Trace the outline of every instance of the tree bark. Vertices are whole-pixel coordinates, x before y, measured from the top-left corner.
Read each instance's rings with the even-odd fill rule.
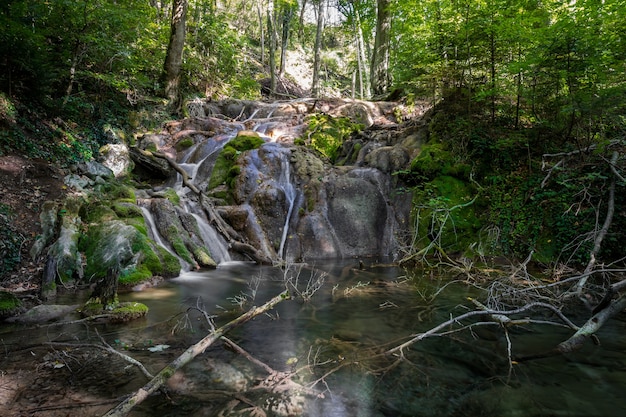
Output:
[[[188,0],[173,0],[170,37],[164,64],[165,92],[165,96],[168,100],[168,105],[171,110],[176,111],[180,110],[181,104],[180,81],[186,30],[186,20]]]
[[[377,0],[377,10],[376,33],[373,54],[371,64],[371,73],[372,93],[375,95],[381,95],[387,92],[391,84],[389,72],[390,50],[390,35],[391,25],[390,0]]]
[[[269,59],[270,81],[270,93],[271,95],[275,94],[276,90],[276,63],[275,54],[277,46],[277,37],[275,27],[275,22],[271,12],[268,9],[267,14],[267,19],[269,42],[270,42],[269,49]]]
[[[319,1],[317,13],[317,27],[315,43],[314,50],[314,59],[313,76],[311,90],[313,98],[319,96],[319,81],[321,62],[321,46],[324,22],[324,10],[325,0],[317,0]]]
[[[279,71],[279,75],[282,77],[284,74],[286,66],[286,53],[288,48],[289,36],[292,14],[293,16],[293,10],[291,5],[283,5],[282,27],[281,48],[280,64]]]
[[[253,318],[270,310],[279,303],[284,300],[289,298],[289,291],[284,291],[259,307],[254,307],[247,312],[206,336],[197,343],[190,347],[177,358],[164,368],[151,380],[146,384],[104,415],[102,417],[120,417],[125,416],[131,411],[133,407],[141,403],[151,394],[157,390],[176,372],[204,351],[216,341],[233,328],[245,323]]]

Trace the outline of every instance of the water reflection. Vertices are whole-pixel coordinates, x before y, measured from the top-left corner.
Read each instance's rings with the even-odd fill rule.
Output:
[[[434,280],[426,277],[406,279],[405,271],[390,267],[360,269],[356,263],[327,263],[301,269],[298,282],[301,291],[312,275],[326,273],[324,285],[307,303],[297,300],[281,303],[270,315],[261,317],[231,332],[229,337],[260,360],[279,371],[303,369],[293,378],[304,384],[318,379],[317,389],[324,392],[324,398],[307,398],[303,416],[457,416],[624,415],[626,404],[620,390],[626,380],[626,358],[620,350],[626,334],[624,323],[616,321],[603,329],[601,339],[611,340],[609,350],[589,346],[576,355],[540,360],[517,365],[509,376],[505,340],[498,328],[483,328],[446,338],[428,339],[413,346],[406,352],[406,360],[393,365],[398,358],[380,355],[386,349],[457,314],[467,311],[467,297],[476,295],[476,288],[460,283],[450,285],[436,297],[432,297],[449,279]],[[255,304],[261,304],[284,289],[284,272],[279,269],[242,263],[231,263],[211,271],[186,273],[168,284],[168,290],[175,289],[178,308],[193,307],[201,300],[218,322],[229,320],[241,312],[236,300],[254,292],[249,283],[257,280]],[[514,349],[520,353],[542,351],[565,339],[568,334],[566,330],[530,328],[513,330]],[[159,304],[159,296],[151,300],[149,293],[128,295],[151,305],[151,313],[162,317],[175,311],[158,311],[173,304]],[[217,350],[210,353],[242,368],[241,358]]]
[[[580,353],[516,364],[509,376],[505,339],[498,328],[487,327],[446,337],[427,339],[405,350],[405,360],[382,353],[410,337],[467,310],[467,297],[476,295],[477,289],[462,283],[451,284],[435,298],[431,297],[450,279],[435,279],[417,274],[409,279],[405,271],[391,267],[367,267],[361,270],[357,263],[320,263],[314,267],[302,266],[297,277],[298,291],[304,294],[313,277],[318,280],[324,272],[324,284],[308,301],[292,300],[279,304],[276,309],[233,330],[228,337],[260,361],[279,372],[294,372],[291,380],[303,385],[311,384],[324,398],[291,391],[271,398],[260,390],[250,389],[267,378],[267,372],[220,343],[207,350],[174,379],[171,397],[155,396],[133,413],[137,416],[166,415],[214,416],[221,415],[255,415],[250,404],[240,403],[239,408],[227,409],[233,397],[223,393],[247,387],[238,397],[264,406],[269,415],[280,415],[278,404],[286,414],[318,417],[345,416],[626,416],[626,397],[622,396],[626,377],[626,325],[617,319],[611,322],[598,334],[603,346],[587,345]],[[252,306],[261,304],[285,289],[285,273],[282,269],[239,262],[228,262],[213,270],[186,273],[156,288],[121,295],[123,301],[135,300],[148,304],[150,311],[146,319],[123,325],[75,325],[52,329],[14,331],[15,336],[34,343],[46,340],[85,340],[94,335],[93,327],[113,346],[124,348],[155,372],[208,332],[209,324],[197,308],[204,308],[218,326],[230,321]],[[513,350],[519,354],[544,351],[568,337],[568,330],[534,327],[512,329]],[[114,398],[143,385],[141,377],[105,391]],[[145,347],[167,344],[167,350],[154,353]],[[4,332],[3,344],[13,346]],[[235,414],[245,407],[251,408],[247,413]]]

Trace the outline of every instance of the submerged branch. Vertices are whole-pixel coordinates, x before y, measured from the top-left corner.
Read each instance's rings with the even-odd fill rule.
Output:
[[[253,318],[270,310],[279,303],[284,300],[289,298],[288,291],[284,291],[259,307],[254,307],[249,311],[207,335],[197,343],[190,347],[177,358],[164,368],[151,380],[146,384],[104,415],[103,417],[119,417],[127,415],[133,407],[142,402],[151,394],[161,387],[176,371],[180,369],[204,351],[216,341],[220,339],[225,333],[238,326],[245,323]]]

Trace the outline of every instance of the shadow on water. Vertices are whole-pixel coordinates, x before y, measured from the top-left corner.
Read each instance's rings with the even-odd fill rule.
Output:
[[[313,268],[304,267],[290,277],[302,296],[323,276],[324,284],[306,301],[299,299],[281,303],[274,310],[233,330],[227,336],[257,359],[279,372],[293,372],[292,380],[324,394],[317,397],[293,392],[270,396],[255,388],[268,374],[221,343],[211,347],[171,379],[169,398],[158,394],[136,408],[132,415],[195,416],[260,415],[254,405],[262,405],[267,415],[356,416],[626,416],[626,397],[622,395],[626,380],[626,324],[615,319],[599,333],[603,346],[590,345],[574,355],[537,360],[514,365],[510,373],[503,333],[492,326],[421,341],[404,351],[404,359],[383,352],[471,307],[466,298],[477,294],[475,289],[462,283],[451,284],[433,299],[433,295],[448,281],[423,277],[418,271],[408,278],[405,271],[392,267],[358,268],[355,264],[322,262]],[[124,325],[98,325],[98,332],[114,347],[124,350],[156,372],[205,335],[210,328],[200,309],[205,309],[219,327],[253,305],[260,305],[283,290],[285,274],[281,269],[231,261],[214,270],[185,273],[157,288],[121,295],[123,301],[141,301],[151,308],[147,318]],[[535,327],[514,329],[511,334],[514,354],[545,351],[569,336],[568,331]],[[114,398],[145,384],[145,378],[137,375],[127,380],[120,379],[116,388],[98,388],[99,395]],[[55,330],[55,341],[71,335],[75,341],[93,338],[94,326],[81,325]],[[41,329],[39,336],[31,335],[33,341],[50,338],[50,330]],[[238,408],[233,406],[233,398],[239,399]],[[234,397],[225,393],[239,391]]]

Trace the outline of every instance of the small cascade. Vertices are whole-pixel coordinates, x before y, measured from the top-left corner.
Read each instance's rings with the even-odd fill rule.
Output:
[[[227,245],[215,230],[215,229],[208,224],[204,218],[192,212],[193,217],[196,219],[201,235],[203,241],[209,250],[215,262],[219,264],[233,261],[228,251]]]
[[[178,259],[180,264],[183,271],[190,271],[190,265],[177,254],[165,243],[157,229],[152,213],[148,209],[146,206],[140,205],[141,210],[145,221],[148,228],[148,234],[150,238],[156,242],[156,243]]]
[[[288,204],[288,208],[278,253],[279,257],[284,260],[285,259],[284,248],[288,234],[292,214],[296,197],[296,190],[290,179],[290,166],[288,154],[283,153],[281,156],[281,173],[278,182],[284,193]]]

